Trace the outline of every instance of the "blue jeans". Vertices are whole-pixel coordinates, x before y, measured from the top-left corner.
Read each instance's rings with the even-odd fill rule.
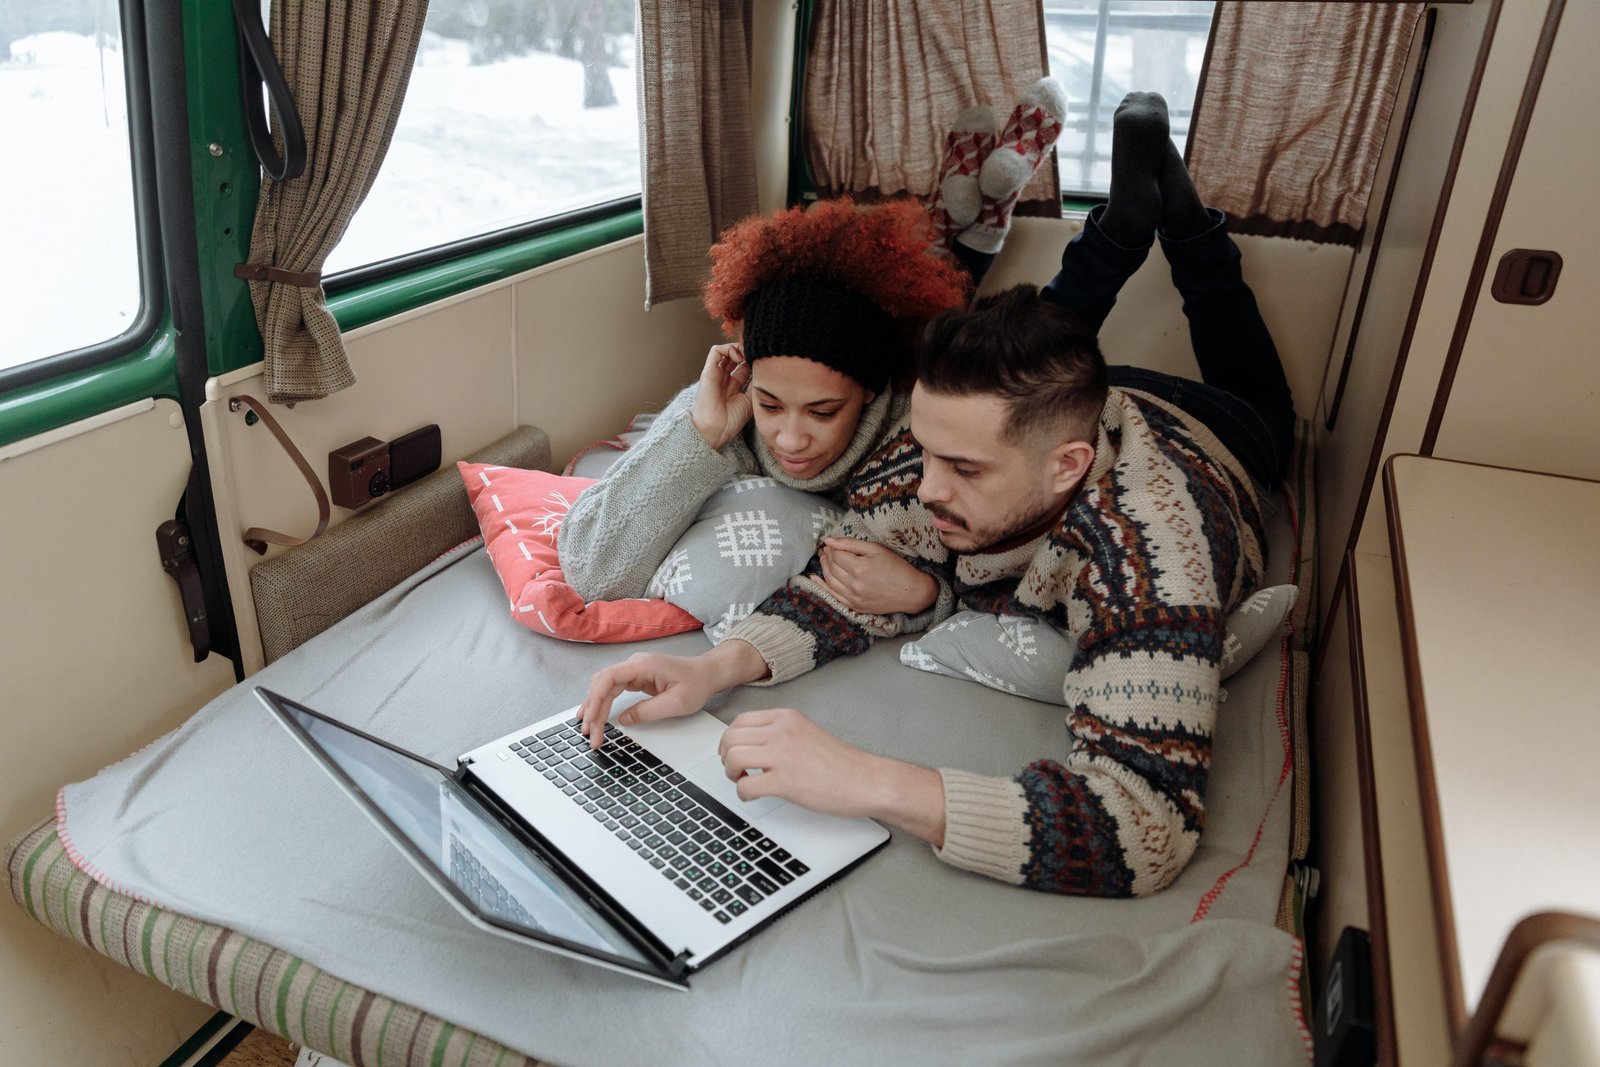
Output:
[[[1211,210],[1215,225],[1198,235],[1179,241],[1159,238],[1182,301],[1202,382],[1131,366],[1111,366],[1110,381],[1115,387],[1136,389],[1164,399],[1203,422],[1240,461],[1263,489],[1274,490],[1286,475],[1294,437],[1295,416],[1291,393],[1275,346],[1252,293],[1242,276],[1239,250],[1227,233],[1223,213]],[[1113,243],[1097,225],[1104,208],[1096,207],[1063,252],[1060,271],[1044,289],[1042,295],[1074,312],[1090,330],[1098,333],[1126,280],[1143,264],[1151,246],[1131,250]]]

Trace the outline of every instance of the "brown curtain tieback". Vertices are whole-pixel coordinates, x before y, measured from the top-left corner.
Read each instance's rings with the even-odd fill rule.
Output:
[[[304,288],[321,288],[321,271],[303,272],[292,272],[272,266],[240,263],[234,267],[234,276],[242,280],[262,282],[274,282]]]
[[[243,539],[247,546],[259,554],[264,554],[268,543],[291,547],[304,544],[325,532],[330,516],[330,503],[319,479],[310,465],[265,405],[251,395],[241,394],[233,398],[259,417],[295,463],[316,498],[318,509],[318,521],[315,531],[307,537],[296,537],[268,529],[252,527],[244,531]]]

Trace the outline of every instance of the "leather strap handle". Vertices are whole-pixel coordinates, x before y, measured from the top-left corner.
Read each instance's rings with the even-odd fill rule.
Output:
[[[293,272],[273,266],[241,263],[236,265],[233,272],[235,277],[242,280],[261,282],[272,282],[304,288],[321,288],[321,275],[320,271],[300,272]]]
[[[318,509],[318,523],[313,533],[305,537],[297,537],[257,526],[246,529],[243,534],[245,544],[259,554],[264,554],[269,543],[290,547],[302,545],[322,534],[326,529],[331,512],[329,499],[316,473],[265,405],[250,395],[240,394],[232,398],[259,417],[294,462],[316,498]]]

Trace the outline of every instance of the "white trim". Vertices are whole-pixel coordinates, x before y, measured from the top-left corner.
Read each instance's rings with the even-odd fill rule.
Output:
[[[221,400],[225,391],[242,382],[262,376],[264,372],[264,361],[259,361],[249,365],[233,370],[219,376],[208,378],[205,390],[205,397],[208,402]]]
[[[146,398],[117,408],[0,447],[0,462],[12,459],[62,441],[152,410],[156,403],[155,398]]]

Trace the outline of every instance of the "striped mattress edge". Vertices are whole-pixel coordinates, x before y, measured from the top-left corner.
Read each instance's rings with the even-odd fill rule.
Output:
[[[347,982],[291,954],[227,928],[188,917],[109,889],[72,864],[52,816],[8,845],[6,858],[11,896],[37,922],[179,992],[354,1067],[548,1067],[541,1062],[431,1014]]]

